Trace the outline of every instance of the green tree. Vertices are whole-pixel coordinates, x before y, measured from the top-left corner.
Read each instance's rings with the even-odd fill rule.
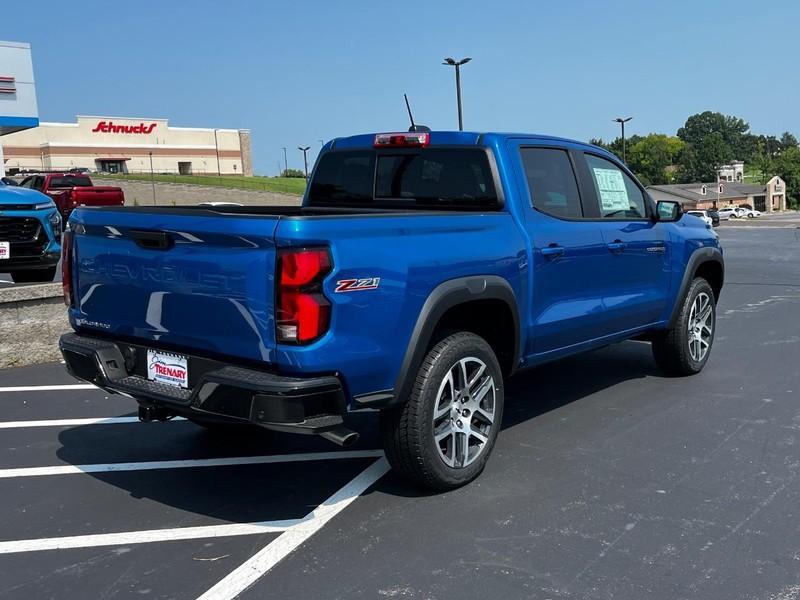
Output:
[[[679,129],[677,133],[678,137],[698,148],[707,137],[714,134],[719,134],[724,145],[729,147],[731,155],[736,158],[745,158],[736,156],[741,153],[746,154],[754,150],[754,141],[749,134],[750,125],[741,118],[710,111],[693,115],[688,118],[684,126]]]
[[[782,150],[786,150],[798,147],[798,141],[796,137],[790,132],[787,131],[782,134],[780,139],[780,143]]]
[[[730,147],[725,141],[721,133],[717,132],[712,132],[695,143],[687,143],[680,153],[678,175],[680,181],[685,183],[702,181],[709,182],[717,181],[717,167],[729,163],[733,158],[733,152]]]
[[[677,137],[653,133],[639,139],[627,148],[628,165],[642,181],[650,185],[654,185],[672,183],[675,177],[675,169],[671,169],[676,163],[686,143]]]
[[[793,208],[800,208],[800,149],[796,145],[783,151],[779,157],[775,160],[775,172],[786,182],[787,204]]]

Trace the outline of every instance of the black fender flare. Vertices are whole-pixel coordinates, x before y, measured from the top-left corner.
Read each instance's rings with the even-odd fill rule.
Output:
[[[512,315],[514,330],[514,353],[512,365],[512,372],[519,362],[520,342],[520,318],[515,294],[507,280],[496,275],[479,275],[452,279],[439,284],[428,296],[419,314],[411,335],[393,390],[357,397],[354,402],[358,408],[386,408],[402,404],[409,395],[415,379],[432,339],[436,327],[444,314],[453,307],[475,300],[501,300],[507,304]]]
[[[694,251],[690,256],[683,274],[679,290],[678,290],[667,327],[668,328],[673,327],[678,317],[683,299],[700,266],[705,263],[710,262],[717,262],[722,270],[723,283],[724,281],[724,262],[722,253],[720,249],[713,247],[702,247]]]

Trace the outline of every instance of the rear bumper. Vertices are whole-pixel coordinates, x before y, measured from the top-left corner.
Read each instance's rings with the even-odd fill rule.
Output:
[[[146,378],[146,347],[70,333],[60,337],[59,345],[69,373],[79,379],[92,383],[105,390],[133,397],[145,406],[156,406],[176,415],[228,422],[251,423],[270,429],[298,433],[319,434],[342,427],[346,404],[341,382],[334,376],[301,378],[284,376],[199,357],[189,356],[189,388],[185,389],[151,381]]]

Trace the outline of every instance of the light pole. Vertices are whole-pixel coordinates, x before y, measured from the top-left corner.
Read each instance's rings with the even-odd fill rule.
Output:
[[[443,65],[455,67],[456,90],[457,96],[458,123],[459,127],[459,131],[463,131],[462,107],[460,77],[460,66],[461,66],[469,62],[472,58],[467,57],[457,61],[449,57],[444,59]]]
[[[153,199],[153,203],[155,207],[156,201],[156,194],[154,178],[153,167],[153,154],[150,150],[149,156],[151,180]]]
[[[218,177],[221,176],[220,162],[218,142],[217,133],[218,129],[214,129],[215,145],[216,162],[217,162]]]
[[[625,123],[631,120],[634,117],[621,118],[623,117],[618,117],[613,120],[621,124],[621,132],[623,151],[623,158],[622,156],[623,163],[626,163],[626,152],[625,129]]]
[[[288,166],[287,151],[287,147],[282,147],[282,149],[284,153],[284,169],[283,176],[286,177],[288,176]]]
[[[324,141],[325,140],[321,139],[316,140],[320,143],[321,148],[324,147]]]
[[[304,147],[300,146],[297,148],[303,152],[304,160],[305,178],[307,182],[308,180],[308,169],[307,156],[307,152],[310,148],[310,146],[306,146]]]

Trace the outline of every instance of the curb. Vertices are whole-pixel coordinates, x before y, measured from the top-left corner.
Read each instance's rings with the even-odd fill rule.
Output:
[[[70,329],[60,283],[51,283],[0,289],[0,368],[12,367],[56,361],[60,359],[60,353],[58,349],[58,337]]]

